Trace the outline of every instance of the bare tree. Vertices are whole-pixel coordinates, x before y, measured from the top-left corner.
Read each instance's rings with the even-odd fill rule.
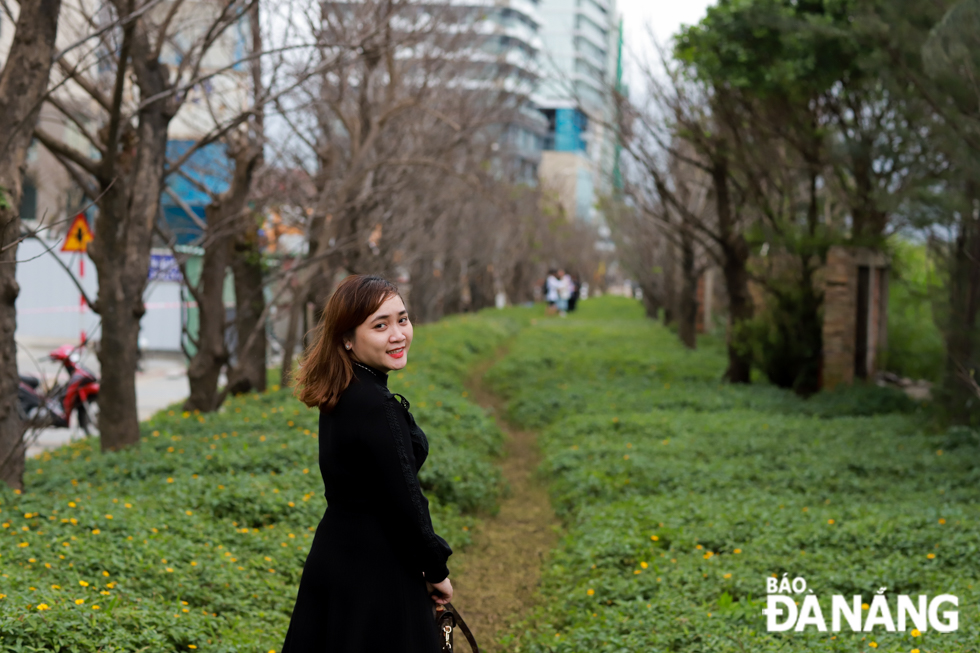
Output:
[[[22,191],[22,176],[34,126],[47,88],[50,69],[53,59],[61,0],[24,0],[20,3],[13,41],[0,77],[0,479],[13,488],[22,489],[25,447],[23,439],[24,426],[18,408],[18,381],[15,343],[16,319],[15,302],[19,292],[16,276],[17,245],[21,238],[20,206]]]
[[[204,82],[219,79],[220,73],[235,66],[232,28],[240,23],[251,7],[251,0],[234,0],[225,3],[201,2],[118,0],[98,9],[81,4],[77,19],[94,26],[114,26],[99,32],[98,47],[58,66],[66,92],[52,96],[49,102],[69,120],[97,154],[96,158],[38,127],[34,136],[61,161],[77,183],[98,206],[95,235],[89,251],[98,272],[99,294],[92,307],[101,317],[100,359],[102,370],[100,397],[102,450],[114,450],[139,442],[135,387],[139,324],[144,312],[143,294],[146,286],[150,249],[166,175],[168,128],[189,96],[202,97]],[[237,125],[234,120],[223,124],[210,138],[199,141],[194,148],[203,147]],[[118,16],[137,16],[119,25]],[[214,58],[228,62],[215,70]],[[170,164],[179,169],[181,160]]]
[[[638,177],[634,184],[637,193],[655,191],[645,203],[654,216],[670,209],[676,222],[660,221],[662,225],[681,225],[686,238],[696,241],[722,270],[729,302],[727,340],[729,362],[723,377],[734,384],[750,382],[751,355],[739,342],[740,329],[753,317],[754,309],[749,292],[749,246],[743,233],[752,215],[747,206],[748,197],[738,156],[743,126],[742,117],[730,111],[731,104],[727,98],[685,78],[662,50],[663,70],[662,75],[647,62],[641,64],[642,79],[649,95],[640,102],[632,102],[619,93],[617,98],[624,149]],[[686,165],[691,174],[698,174],[709,180],[712,209],[709,213],[695,212],[688,199],[679,195],[677,186],[672,182],[669,167],[672,161],[675,171]]]

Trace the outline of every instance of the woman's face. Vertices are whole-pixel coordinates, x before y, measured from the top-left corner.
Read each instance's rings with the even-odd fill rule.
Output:
[[[350,350],[354,359],[380,370],[401,370],[407,365],[407,356],[413,336],[413,327],[409,319],[402,299],[397,294],[388,299],[364,322],[356,328]]]

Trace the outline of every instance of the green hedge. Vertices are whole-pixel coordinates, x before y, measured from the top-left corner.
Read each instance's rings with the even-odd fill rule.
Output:
[[[273,386],[271,392],[231,399],[217,415],[188,414],[173,406],[141,425],[141,444],[134,450],[102,455],[95,440],[80,441],[28,461],[23,494],[0,488],[0,651],[64,652],[71,651],[275,651],[282,642],[313,533],[326,507],[317,462],[317,411],[306,409],[286,391]],[[502,434],[483,410],[469,401],[461,384],[472,366],[521,329],[527,311],[511,310],[456,317],[416,328],[411,364],[404,373],[392,373],[390,387],[410,399],[413,412],[429,437],[432,452],[419,477],[429,499],[435,527],[456,549],[465,548],[481,514],[495,512],[502,489],[501,476],[493,460],[502,450]]]
[[[539,320],[516,339],[507,358],[490,370],[486,378],[509,398],[510,416],[526,427],[544,427],[539,440],[546,457],[538,472],[550,482],[552,500],[567,529],[543,573],[540,607],[502,639],[509,650],[525,652],[630,652],[911,651],[954,653],[979,650],[980,628],[976,605],[980,595],[980,506],[976,503],[978,439],[971,431],[929,436],[923,428],[929,410],[891,391],[870,386],[819,394],[807,400],[766,385],[731,387],[717,382],[726,361],[721,343],[706,337],[697,352],[686,351],[669,331],[644,318],[640,305],[617,297],[584,301],[581,312],[566,319]],[[958,595],[959,629],[954,633],[887,633],[880,627],[869,633],[838,632],[767,633],[764,614],[767,576],[803,576],[819,598],[829,627],[831,595],[861,595],[869,603],[877,589],[886,586],[894,616],[895,594]]]

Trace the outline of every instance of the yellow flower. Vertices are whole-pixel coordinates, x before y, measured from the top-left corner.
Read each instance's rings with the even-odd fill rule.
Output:
[[[104,570],[103,570],[102,574],[104,575],[102,576],[108,577],[110,575],[108,571]]]
[[[658,541],[659,539],[660,538],[656,535],[651,535],[651,538],[649,538],[653,541]]]
[[[173,568],[169,567],[166,567],[166,572],[171,573],[173,572]]]
[[[182,418],[186,419],[187,418],[191,415],[190,414],[188,411],[184,411],[182,414]]]
[[[945,524],[946,522],[947,521],[943,518],[940,518],[938,521],[939,524]]]
[[[185,513],[185,514],[189,516],[193,514],[194,513],[190,510],[186,510]]]
[[[287,423],[287,425],[291,427],[294,426],[294,422],[291,420],[290,419]]]
[[[79,580],[79,585],[83,587],[85,587],[89,586],[89,583],[87,581],[83,580]]]
[[[196,645],[190,644],[189,643],[188,648],[192,649],[196,649],[197,647]]]
[[[878,646],[876,642],[873,641],[869,643],[869,646],[873,648],[877,648]]]
[[[110,514],[106,514],[105,517],[107,519],[113,519],[113,516]]]
[[[934,553],[930,553],[925,556],[929,559],[933,559],[935,558],[935,554]]]
[[[93,605],[92,608],[93,610],[97,610],[100,609],[100,606],[96,605]]]
[[[30,546],[28,542],[22,542],[18,544],[18,547],[23,548]]]
[[[696,544],[696,549],[700,550],[701,548],[702,550],[703,546],[699,544],[697,546]]]
[[[76,503],[74,502],[70,502],[69,501],[68,506],[72,508],[76,507]]]
[[[732,574],[730,573],[726,573],[725,575],[724,573],[724,578],[727,579],[731,578]]]
[[[84,603],[85,601],[85,599],[76,599],[75,602],[76,605],[80,605]]]
[[[870,606],[869,605],[868,603],[862,603],[862,609],[864,610],[868,610]]]
[[[55,584],[51,585],[51,587],[52,590],[60,590],[61,588],[59,585]]]
[[[918,637],[922,634],[921,633],[918,629],[913,629],[910,634],[911,634],[912,637]]]
[[[627,454],[623,456],[624,461],[629,459],[629,455]]]
[[[830,524],[834,524],[835,522],[835,520],[833,519],[828,519],[827,523]]]
[[[172,477],[168,477],[167,479],[167,483],[173,483],[174,481]]]
[[[640,566],[644,569],[648,568],[648,563],[644,561],[640,561]]]
[[[100,534],[101,530],[97,528],[91,531],[94,535]]]
[[[919,649],[915,648],[917,649],[912,649],[911,653],[920,653]]]
[[[732,551],[736,554],[740,554],[741,553],[741,549],[737,548]]]
[[[591,596],[595,593],[593,588],[589,588],[587,591],[587,595]]]
[[[41,603],[36,606],[38,611],[48,610],[49,606],[45,603]]]

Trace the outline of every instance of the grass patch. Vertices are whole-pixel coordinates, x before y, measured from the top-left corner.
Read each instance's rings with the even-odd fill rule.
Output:
[[[699,341],[698,351],[686,351],[669,331],[645,318],[637,302],[607,296],[582,303],[582,312],[565,319],[540,319],[518,336],[506,358],[488,372],[487,382],[509,399],[509,416],[524,427],[542,428],[539,441],[546,457],[538,472],[550,481],[552,501],[567,530],[543,574],[540,606],[501,640],[508,649],[526,652],[636,652],[912,651],[954,653],[978,650],[980,622],[975,606],[980,596],[980,565],[975,554],[980,534],[980,507],[976,503],[978,440],[971,431],[931,434],[926,427],[931,410],[894,391],[868,386],[821,393],[807,400],[769,385],[729,386],[717,381],[725,366],[723,343],[708,337]],[[854,633],[846,626],[839,632],[767,632],[765,616],[766,577],[804,577],[819,599],[829,626],[831,595],[860,596],[870,604],[877,588],[886,587],[893,616],[897,616],[895,595],[958,595],[959,626],[957,632],[887,632],[880,625],[871,632]]]
[[[272,386],[269,392],[230,399],[218,414],[184,413],[175,405],[142,424],[140,447],[103,456],[95,439],[74,443],[27,461],[24,494],[0,487],[0,652],[223,651],[275,651],[282,643],[313,534],[326,506],[318,466],[317,411],[304,408],[287,390]],[[502,434],[482,409],[470,402],[461,384],[470,368],[520,329],[531,313],[517,309],[454,317],[417,328],[408,370],[390,375],[389,387],[409,398],[414,414],[430,439],[431,453],[420,475],[436,529],[455,548],[465,548],[482,515],[496,512],[503,487],[493,459],[502,451]]]

